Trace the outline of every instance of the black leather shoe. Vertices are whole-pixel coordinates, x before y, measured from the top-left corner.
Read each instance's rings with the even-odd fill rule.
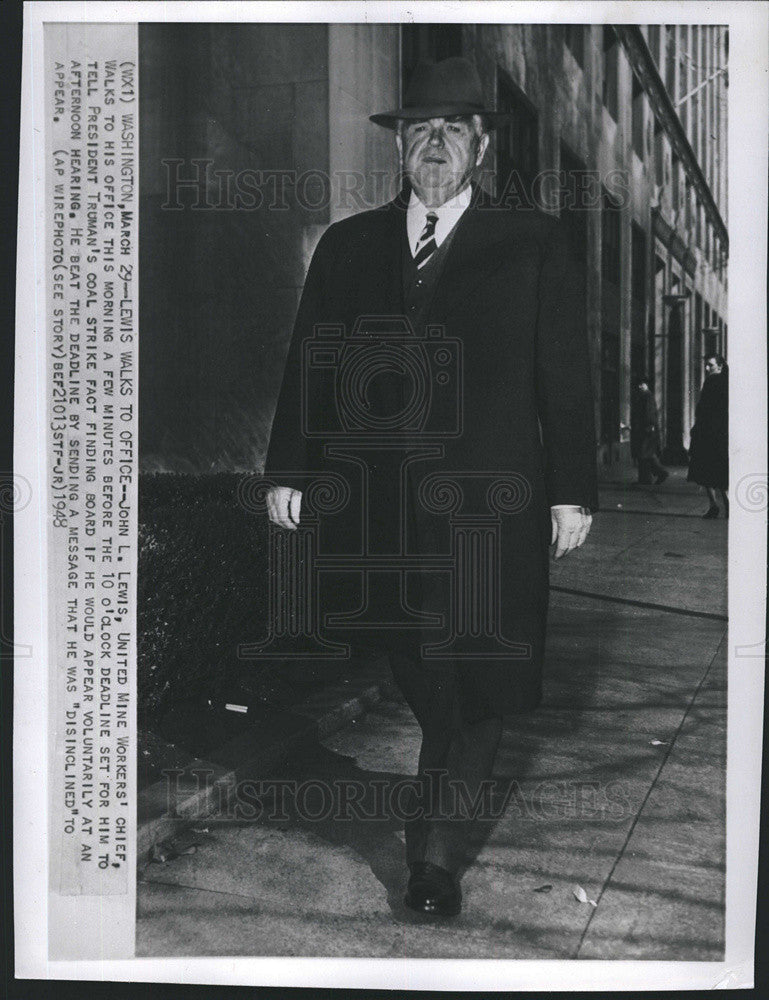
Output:
[[[656,476],[656,484],[660,485],[666,481],[669,476],[669,472],[664,469]]]
[[[460,913],[462,896],[460,888],[454,875],[446,869],[428,862],[415,862],[410,865],[411,873],[404,901],[407,906],[415,911],[438,916],[454,916]]]

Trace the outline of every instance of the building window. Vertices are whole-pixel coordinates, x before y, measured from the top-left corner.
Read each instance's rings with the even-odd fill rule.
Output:
[[[602,271],[603,279],[616,285],[620,285],[620,247],[621,213],[619,206],[604,190],[603,194],[602,217]]]
[[[585,26],[580,24],[568,24],[564,26],[564,44],[580,67],[584,67],[584,46]]]
[[[703,329],[703,303],[701,295],[695,291],[694,339],[693,361],[692,368],[692,376],[694,387],[698,389],[703,377],[703,361],[702,356],[704,349],[702,329]]]
[[[699,96],[695,93],[691,99],[691,117],[690,140],[694,151],[695,157],[699,162],[701,157],[700,148],[701,131],[700,124]]]
[[[405,92],[414,69],[420,61],[439,61],[450,57],[462,55],[462,24],[439,23],[435,24],[403,24],[401,30],[401,56],[402,92]]]
[[[692,25],[691,30],[692,34],[691,36],[692,42],[691,47],[693,83],[699,83],[703,76],[700,49],[700,30],[698,25]]]
[[[713,176],[715,171],[716,161],[716,145],[719,141],[716,129],[716,102],[719,98],[718,91],[715,81],[709,84],[711,96],[709,104],[710,112],[708,116],[708,127],[707,136],[716,136],[715,140],[711,139],[707,143],[702,149],[707,151],[707,174],[711,187],[713,186]]]
[[[703,141],[708,141],[704,138],[701,118],[703,106],[700,99],[702,91],[700,90],[692,95],[691,102],[691,119],[690,136],[696,160],[701,163]],[[702,62],[701,44],[703,33],[695,24],[692,28],[692,90],[696,89],[704,78],[704,68]]]
[[[664,186],[666,182],[665,173],[665,150],[664,137],[665,133],[659,120],[655,118],[654,133],[655,175],[655,183],[660,187]]]
[[[718,330],[719,324],[719,319],[715,309],[712,310],[706,306],[707,331],[704,340],[704,349],[703,353],[706,358],[715,354],[719,353],[719,334]]]
[[[679,36],[680,40],[679,49],[678,101],[682,101],[679,107],[679,114],[684,131],[688,133],[688,107],[689,101],[684,99],[688,93],[688,75],[687,46],[688,26],[679,26]]]
[[[674,212],[678,211],[680,207],[680,161],[677,155],[673,155],[672,160],[671,194],[672,206]]]
[[[715,239],[716,247],[715,265],[719,273],[720,278],[723,270],[726,266],[726,253],[720,242],[720,240],[716,235]]]
[[[497,191],[500,195],[516,186],[515,181],[519,179],[523,182],[528,198],[533,199],[533,182],[538,173],[539,156],[538,117],[532,105],[500,69],[498,73],[497,109],[506,113],[506,117],[502,119],[496,133],[497,179]]]
[[[698,197],[696,200],[696,213],[695,224],[696,228],[695,233],[695,242],[698,248],[702,249],[702,222],[703,210],[701,202]]]
[[[604,26],[603,31],[604,72],[603,83],[603,103],[613,120],[618,121],[618,71],[619,49],[615,32],[612,27]]]
[[[706,342],[708,346],[705,352],[705,358],[722,353],[721,348],[721,344],[722,340],[721,335],[722,323],[715,309],[711,310],[710,324],[709,328],[711,332],[707,335]]]
[[[661,33],[663,29],[661,25],[648,25],[648,44],[652,57],[657,65],[658,69],[660,65],[660,47]]]
[[[702,352],[703,360],[719,352],[719,337],[716,329],[719,325],[719,319],[715,309],[712,309],[706,302],[704,308],[704,318],[703,331]]]
[[[692,225],[692,187],[690,179],[687,176],[685,183],[685,225],[688,232]]]
[[[665,59],[665,85],[670,97],[674,100],[675,96],[675,82],[676,50],[675,26],[671,25],[667,25],[665,29],[666,48]]]
[[[643,130],[644,117],[645,95],[640,82],[634,73],[632,88],[632,138],[633,148],[635,152],[640,159],[644,159],[644,128]]]

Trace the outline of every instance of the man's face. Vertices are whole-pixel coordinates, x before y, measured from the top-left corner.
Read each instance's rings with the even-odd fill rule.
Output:
[[[432,118],[428,120],[406,122],[396,140],[406,175],[420,199],[426,207],[438,207],[465,187],[476,165],[480,164],[489,141],[488,134],[478,136],[471,118],[467,117],[450,118]]]
[[[706,359],[705,369],[706,375],[716,374],[721,372],[721,366],[718,362],[714,356],[710,358]]]

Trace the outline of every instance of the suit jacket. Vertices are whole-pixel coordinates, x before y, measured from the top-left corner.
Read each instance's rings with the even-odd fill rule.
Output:
[[[428,404],[402,435],[402,447],[345,449],[338,441],[354,423],[356,406],[365,408],[375,377],[362,388],[328,367],[332,355],[341,356],[339,334],[327,330],[342,327],[348,369],[365,372],[364,351],[374,358],[384,342],[376,332],[378,320],[404,317],[402,262],[407,191],[388,204],[333,224],[320,240],[307,275],[276,410],[264,474],[272,480],[306,492],[319,472],[334,473],[350,484],[344,509],[318,514],[320,549],[351,554],[359,550],[364,506],[376,504],[365,545],[389,553],[398,545],[423,558],[425,573],[409,573],[406,604],[418,614],[442,617],[444,632],[434,627],[339,630],[359,641],[424,648],[427,639],[434,659],[462,665],[468,688],[489,697],[509,711],[531,707],[539,701],[548,591],[549,506],[570,503],[597,509],[596,455],[585,315],[585,290],[559,221],[541,211],[500,208],[476,186],[471,204],[459,221],[422,330],[414,331],[415,341],[401,340],[399,350],[414,353],[425,372],[419,391],[428,395]],[[378,607],[369,620],[388,621],[383,585],[374,597],[354,591],[361,577],[347,572],[323,589],[338,608]],[[391,412],[414,412],[413,372],[405,372]],[[328,350],[325,375],[308,356],[308,344],[319,342],[319,329]],[[483,630],[494,635],[486,655],[469,649]],[[453,570],[437,568],[431,556],[453,552]],[[341,406],[346,424],[339,430],[333,420]],[[390,583],[396,591],[404,579],[394,570]],[[473,593],[463,591],[470,563]],[[464,584],[455,570],[461,561]]]

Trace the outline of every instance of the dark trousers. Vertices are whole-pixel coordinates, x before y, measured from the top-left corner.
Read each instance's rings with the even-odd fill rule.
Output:
[[[652,453],[651,455],[638,460],[638,479],[639,483],[648,484],[652,482],[652,474],[658,476],[665,471],[656,454]]]
[[[447,666],[436,667],[415,657],[400,653],[391,653],[389,659],[394,678],[419,723],[422,733],[417,780],[420,787],[410,798],[405,826],[407,862],[427,861],[456,873],[464,861],[468,835],[472,822],[471,805],[485,781],[489,781],[502,730],[502,717],[489,708],[467,707],[471,703],[462,694],[456,670]]]

